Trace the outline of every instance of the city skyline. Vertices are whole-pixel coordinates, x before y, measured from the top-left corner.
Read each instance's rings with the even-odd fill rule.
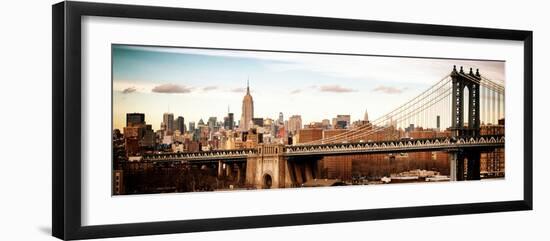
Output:
[[[420,183],[503,178],[505,167],[504,153],[505,109],[504,62],[369,56],[340,55],[178,48],[140,47],[114,45],[113,50],[113,104],[115,129],[112,136],[113,158],[113,195],[145,193],[190,192],[355,185],[371,185],[410,182]]]
[[[205,122],[212,116],[222,121],[229,111],[235,115],[235,122],[241,117],[242,96],[246,93],[246,83],[250,80],[250,91],[254,99],[255,110],[254,117],[277,119],[281,111],[286,119],[293,115],[301,115],[303,124],[330,119],[340,114],[351,115],[351,121],[362,119],[367,108],[370,118],[376,118],[419,93],[425,88],[449,72],[449,65],[462,65],[483,70],[484,75],[498,82],[504,82],[504,62],[494,61],[477,61],[361,56],[310,54],[224,50],[213,50],[182,48],[144,47],[113,45],[113,128],[122,129],[126,122],[126,113],[144,113],[147,123],[152,125],[154,129],[159,129],[163,113],[173,113],[174,117],[184,116],[186,125],[190,122],[198,122],[201,118]],[[379,98],[384,98],[385,104],[378,104]]]

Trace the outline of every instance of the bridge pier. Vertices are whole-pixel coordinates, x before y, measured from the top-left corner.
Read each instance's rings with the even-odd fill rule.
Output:
[[[469,180],[480,180],[480,153],[472,150],[472,151],[468,153],[467,172],[466,179]]]
[[[300,184],[304,183],[304,181],[301,168],[297,163],[293,163],[292,168],[293,166],[294,171],[292,172],[294,175],[295,184]]]
[[[480,133],[480,86],[481,76],[477,70],[475,74],[471,68],[469,73],[465,73],[461,67],[458,72],[455,65],[450,75],[452,79],[452,124],[451,128],[453,137],[458,139],[463,137],[468,140],[468,137],[479,137]],[[467,180],[480,180],[480,150],[470,149],[458,151],[452,155],[456,158],[451,158],[451,174],[456,166],[456,181]],[[465,95],[465,89],[468,89],[468,96]],[[468,104],[466,110],[465,104]],[[468,103],[465,102],[467,97]],[[467,169],[464,170],[465,166],[465,163]],[[466,176],[463,175],[465,170]],[[455,179],[451,176],[451,180]],[[464,163],[465,159],[468,160]]]
[[[246,183],[256,188],[280,188],[297,187],[310,180],[316,178],[318,162],[322,156],[292,157],[286,157],[284,151],[284,145],[276,144],[263,144],[258,147],[257,155],[252,155],[247,158],[246,169]]]
[[[320,157],[303,157],[301,158],[290,158],[286,159],[286,164],[288,171],[286,185],[287,187],[298,186],[310,180],[317,178],[319,171],[319,165]]]
[[[461,181],[465,180],[464,175],[464,155],[461,154],[463,153],[457,153],[457,161],[456,165],[457,171],[457,181]]]
[[[240,185],[242,178],[242,166],[239,164],[235,165],[237,166],[237,183],[239,183]]]
[[[315,177],[313,177],[312,165],[313,167],[312,163],[308,162],[306,162],[305,164],[304,162],[305,171],[304,169],[305,178],[306,182],[307,180],[311,180]]]
[[[222,161],[218,161],[217,177],[220,178],[224,177],[223,176],[223,165]]]
[[[225,166],[225,176],[231,178],[232,176],[232,169],[231,167],[232,165],[228,163]]]
[[[246,168],[246,183],[250,186],[260,189],[265,188],[285,188],[287,167],[284,155],[284,145],[278,144],[262,144],[258,146],[256,154],[247,157]]]
[[[464,180],[464,156],[460,153],[459,153],[455,151],[450,153],[450,158],[449,162],[450,164],[450,181],[460,181]]]
[[[453,152],[449,153],[449,155],[450,161],[449,159],[450,168],[450,181],[457,181],[458,176],[457,171],[458,163],[457,156],[458,156],[457,152]]]
[[[468,150],[467,154],[455,151],[449,153],[450,177],[450,181],[475,180],[480,180],[480,152],[475,150]],[[466,171],[466,176],[464,175],[465,171]],[[465,169],[465,163],[466,165],[466,170]]]
[[[290,162],[286,161],[285,169],[284,174],[285,175],[284,182],[284,186],[287,187],[292,187],[292,184],[296,182],[295,181],[294,168]]]

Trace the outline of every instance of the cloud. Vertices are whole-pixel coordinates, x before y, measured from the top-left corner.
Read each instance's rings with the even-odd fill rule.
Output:
[[[236,88],[229,90],[232,92],[238,93],[242,93],[246,91],[246,88]]]
[[[203,92],[204,90],[205,92],[218,89],[218,87],[216,86],[207,86],[203,88]]]
[[[342,93],[351,92],[355,91],[355,90],[348,88],[342,87],[338,85],[324,85],[326,86],[321,86],[319,87],[320,91],[325,92],[329,92]]]
[[[400,89],[395,87],[387,86],[379,86],[372,90],[375,92],[381,92],[387,94],[397,94],[402,93],[404,89]]]
[[[290,94],[297,94],[303,91],[300,89],[296,89],[292,91],[291,90]]]
[[[263,52],[232,50],[215,50],[184,48],[170,48],[125,46],[118,47],[135,50],[172,53],[250,59],[259,61],[271,71],[306,71],[319,73],[326,76],[342,78],[363,80],[374,79],[387,82],[419,84],[430,85],[451,72],[453,65],[479,68],[482,75],[495,81],[503,82],[505,78],[504,73],[504,61],[481,61],[428,58],[423,59],[415,58],[339,55],[305,54],[274,52]],[[395,71],[396,67],[400,71]]]
[[[123,90],[122,91],[123,94],[129,94],[135,92],[136,92],[137,89],[134,87],[130,87],[126,88]]]
[[[172,84],[164,84],[156,86],[152,89],[152,92],[159,93],[189,93],[191,92],[191,88],[182,85]]]

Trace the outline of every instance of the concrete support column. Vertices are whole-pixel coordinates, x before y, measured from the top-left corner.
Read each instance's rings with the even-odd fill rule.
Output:
[[[224,177],[223,176],[223,165],[222,161],[218,161],[218,169],[217,174],[218,178]]]
[[[232,177],[232,170],[231,166],[232,166],[231,164],[227,163],[225,167],[226,167],[226,177]]]
[[[248,157],[247,160],[245,167],[245,174],[246,172],[245,182],[248,186],[252,187],[257,185],[257,158],[255,157]]]
[[[457,181],[463,181],[464,179],[464,163],[465,165],[464,158],[465,160],[464,156],[465,155],[459,154],[457,156]]]
[[[291,162],[287,160],[284,161],[286,162],[285,169],[285,186],[286,188],[293,187],[296,181],[293,165],[293,162]]]
[[[306,181],[311,180],[313,179],[312,167],[311,163],[305,163],[304,166],[305,170],[304,171],[305,173],[304,182],[308,182]]]
[[[296,179],[296,184],[300,185],[301,184],[304,182],[301,169],[300,166],[295,163],[293,169],[294,167],[294,173],[296,178],[295,181]]]
[[[242,166],[241,164],[237,164],[237,183],[240,183],[242,179]]]
[[[467,180],[480,180],[480,153],[478,152],[471,152],[468,156],[468,161]]]
[[[458,156],[456,152],[451,152],[450,154],[449,152],[450,161],[449,159],[450,169],[450,181],[457,181],[457,164],[458,164],[457,160],[457,156]]]

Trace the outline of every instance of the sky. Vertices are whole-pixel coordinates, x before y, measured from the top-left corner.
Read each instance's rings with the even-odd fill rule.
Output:
[[[277,52],[187,48],[113,45],[112,50],[113,104],[113,122],[114,128],[122,129],[125,125],[127,113],[139,112],[145,114],[147,124],[151,124],[155,130],[160,128],[163,113],[173,113],[175,117],[184,116],[186,124],[215,116],[219,121],[230,112],[234,113],[236,121],[240,120],[242,104],[248,80],[254,103],[254,117],[277,119],[280,111],[286,120],[292,115],[301,115],[303,124],[332,118],[339,114],[350,114],[352,120],[362,119],[367,110],[370,119],[375,119],[413,98],[450,73],[454,65],[480,69],[481,74],[496,82],[504,83],[505,78],[504,74],[505,62],[396,57]]]

